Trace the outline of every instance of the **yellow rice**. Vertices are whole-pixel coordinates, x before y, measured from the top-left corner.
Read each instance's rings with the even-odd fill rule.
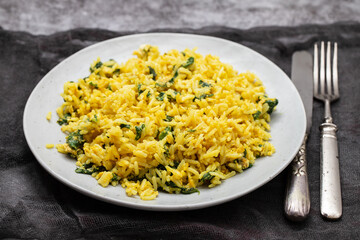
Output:
[[[76,159],[76,172],[90,174],[95,177],[101,186],[116,185],[120,183],[125,189],[128,196],[139,195],[142,200],[151,200],[157,197],[159,190],[171,193],[190,193],[197,192],[200,185],[215,187],[223,181],[252,166],[257,157],[273,155],[275,149],[270,142],[269,123],[272,110],[277,103],[276,99],[267,97],[261,81],[252,72],[237,73],[231,65],[221,62],[218,57],[211,55],[202,56],[195,50],[186,49],[181,52],[173,49],[161,55],[156,46],[144,45],[134,53],[137,57],[120,64],[113,60],[102,62],[98,59],[90,66],[90,75],[75,82],[65,82],[63,95],[64,103],[57,110],[62,131],[68,134],[66,143],[56,145],[58,152],[68,154]]]

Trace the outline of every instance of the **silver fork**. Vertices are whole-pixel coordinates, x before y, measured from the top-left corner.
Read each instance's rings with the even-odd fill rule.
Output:
[[[329,219],[337,219],[341,217],[342,213],[342,205],[340,179],[339,166],[338,146],[336,134],[337,126],[334,124],[331,116],[330,103],[336,100],[340,97],[338,85],[337,54],[337,44],[335,41],[334,45],[332,67],[331,66],[331,43],[327,42],[326,57],[326,64],[325,61],[325,46],[324,42],[321,42],[320,59],[320,69],[318,66],[318,47],[315,43],[314,50],[314,97],[324,102],[325,106],[324,123],[320,124],[321,136],[321,172],[320,179],[321,183],[320,188],[320,208],[322,216]]]

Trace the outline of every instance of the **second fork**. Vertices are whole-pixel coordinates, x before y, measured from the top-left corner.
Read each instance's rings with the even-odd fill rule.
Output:
[[[337,60],[337,43],[334,43],[333,59],[332,68],[331,65],[331,42],[327,43],[326,64],[325,61],[325,51],[324,42],[321,42],[320,67],[318,67],[318,47],[315,43],[314,50],[314,97],[324,102],[325,108],[324,123],[320,125],[321,135],[321,172],[320,179],[321,183],[320,198],[320,208],[322,216],[329,219],[337,219],[341,217],[342,213],[342,205],[340,179],[339,162],[337,137],[336,136],[337,126],[333,123],[330,108],[330,103],[339,98]]]

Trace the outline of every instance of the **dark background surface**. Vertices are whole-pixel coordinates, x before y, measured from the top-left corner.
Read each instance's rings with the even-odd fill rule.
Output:
[[[1,78],[0,107],[1,116],[0,121],[1,132],[0,137],[0,237],[8,238],[67,239],[89,238],[100,239],[241,239],[360,239],[360,233],[360,201],[359,162],[360,152],[358,146],[360,138],[359,112],[360,102],[359,64],[360,60],[360,23],[349,22],[329,25],[307,25],[296,27],[263,27],[244,30],[222,27],[205,27],[198,30],[177,30],[171,29],[150,31],[184,32],[214,36],[231,40],[247,46],[264,55],[274,62],[289,75],[290,71],[292,53],[297,50],[307,50],[312,53],[313,43],[319,40],[330,40],[337,41],[339,45],[339,73],[341,98],[331,106],[335,124],[339,127],[338,137],[343,197],[343,218],[333,222],[322,219],[319,210],[319,165],[320,135],[318,127],[322,122],[323,106],[322,102],[314,101],[313,125],[308,144],[308,165],[311,197],[311,211],[308,219],[301,223],[290,222],[284,217],[283,204],[286,179],[286,172],[282,173],[266,185],[243,197],[221,205],[204,209],[184,212],[153,212],[137,210],[111,205],[85,196],[73,190],[54,179],[40,166],[28,147],[23,134],[22,123],[23,110],[31,91],[47,72],[64,59],[79,50],[94,43],[111,38],[136,32],[115,32],[104,30],[78,29],[47,35],[32,35],[28,33],[0,30],[0,74]]]

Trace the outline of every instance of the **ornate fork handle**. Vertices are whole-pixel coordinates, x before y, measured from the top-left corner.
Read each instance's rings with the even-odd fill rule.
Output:
[[[320,195],[321,201],[320,199],[321,204],[320,209],[323,216],[329,219],[337,219],[341,217],[342,213],[342,202],[341,195],[340,176],[339,167],[338,146],[336,134],[337,126],[331,122],[331,117],[328,121],[328,118],[324,123],[320,125],[321,135],[321,176]]]
[[[299,221],[303,220],[308,216],[310,209],[310,198],[308,180],[307,172],[306,151],[306,144],[307,136],[306,134],[300,149],[291,164],[291,170],[288,177],[288,182],[286,190],[285,209],[285,213],[288,219],[295,221]]]

